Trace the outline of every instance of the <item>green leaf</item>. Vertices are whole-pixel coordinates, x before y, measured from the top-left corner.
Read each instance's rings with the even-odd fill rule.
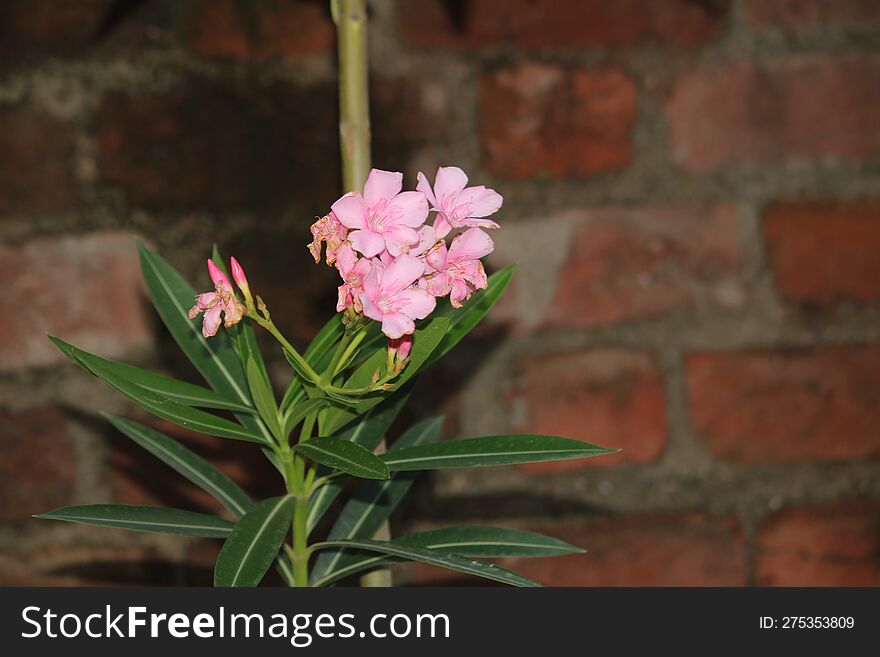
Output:
[[[372,538],[407,493],[418,473],[414,472],[402,472],[385,481],[364,481],[358,486],[345,506],[328,534],[327,539],[343,539]],[[419,422],[408,430],[395,442],[394,450],[435,441],[439,436],[443,420],[442,416]],[[339,569],[355,557],[341,549],[332,553],[320,554],[313,567],[311,576],[313,581],[319,580],[326,574]]]
[[[511,265],[496,272],[489,277],[489,282],[485,290],[480,290],[464,303],[461,308],[453,308],[447,299],[436,309],[435,314],[442,317],[446,316],[450,318],[449,329],[440,344],[431,355],[426,366],[433,364],[444,356],[481,322],[507,288],[516,269],[516,265]]]
[[[258,585],[275,559],[290,527],[296,499],[290,495],[268,499],[259,504],[241,518],[224,544],[220,552],[215,566],[214,585],[220,587],[246,587]]]
[[[263,438],[238,424],[203,411],[180,404],[151,391],[136,385],[112,371],[105,369],[99,359],[79,349],[77,359],[95,375],[124,395],[154,415],[184,427],[210,435],[265,444]],[[56,337],[52,340],[59,342]]]
[[[325,324],[314,337],[309,345],[303,354],[304,357],[309,364],[313,366],[320,364],[321,360],[330,355],[333,347],[344,334],[345,327],[342,323],[342,313],[336,313]]]
[[[149,506],[134,506],[114,504],[93,504],[62,507],[43,514],[35,515],[36,518],[51,519],[91,525],[126,529],[146,532],[215,538],[226,538],[232,530],[233,524],[228,520],[190,511]]]
[[[549,557],[581,553],[585,550],[557,539],[532,532],[520,530],[478,526],[460,526],[410,534],[396,538],[395,543],[447,552],[467,557]],[[313,578],[312,586],[325,586],[357,573],[401,560],[384,556],[368,556],[361,553],[351,556],[331,570]],[[342,554],[341,550],[335,554]]]
[[[254,506],[251,499],[236,483],[197,454],[166,435],[133,421],[107,414],[103,416],[121,432],[165,463],[198,487],[210,494],[239,518]]]
[[[282,434],[278,411],[271,386],[255,358],[251,358],[247,361],[246,372],[249,386],[254,403],[261,417],[275,437],[280,441],[286,438]]]
[[[285,438],[291,433],[297,424],[310,414],[316,412],[327,405],[330,401],[326,398],[316,398],[302,401],[289,409],[288,415],[284,419],[284,425],[283,429]]]
[[[102,370],[111,372],[143,388],[159,394],[181,404],[188,406],[230,410],[253,413],[255,409],[227,398],[210,389],[173,379],[130,365],[111,360],[86,352],[59,338],[50,335],[49,338],[58,349],[79,366],[89,369],[79,357],[85,355],[89,356],[92,362],[100,366]]]
[[[389,479],[389,472],[387,467],[374,453],[355,443],[333,437],[317,437],[299,444],[295,447],[296,451],[315,462],[341,471],[356,477],[371,479]]]
[[[528,578],[498,566],[468,559],[460,556],[426,548],[401,544],[397,542],[376,541],[363,539],[356,540],[330,540],[312,545],[313,551],[337,547],[358,549],[411,560],[485,578],[514,586],[527,587],[539,587],[540,584]]]
[[[374,407],[364,415],[350,423],[336,433],[334,437],[361,445],[372,452],[379,444],[385,433],[399,414],[409,397],[415,382],[414,380],[380,404]],[[307,526],[309,533],[313,530],[345,485],[344,481],[334,480],[322,486],[311,496],[310,501]],[[326,469],[319,468],[318,476],[324,476],[330,472]]]
[[[591,457],[618,451],[604,448],[574,439],[550,436],[524,434],[493,436],[447,441],[435,444],[411,447],[380,456],[392,471],[401,471],[496,466]]]
[[[188,311],[195,302],[195,292],[170,264],[142,243],[137,241],[143,278],[152,301],[161,319],[181,349],[213,389],[224,396],[234,399],[247,406],[252,404],[243,367],[225,331],[220,331],[208,341],[201,333],[201,320],[189,320]],[[271,443],[271,434],[260,418],[242,414],[237,417],[244,426],[261,435],[266,443]]]

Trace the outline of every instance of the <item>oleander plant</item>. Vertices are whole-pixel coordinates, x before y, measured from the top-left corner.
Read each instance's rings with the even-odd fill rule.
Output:
[[[113,504],[68,505],[37,517],[76,523],[223,540],[213,573],[216,587],[257,586],[273,565],[289,586],[323,586],[400,561],[416,561],[516,586],[538,586],[535,581],[483,560],[498,557],[545,557],[581,552],[580,548],[533,532],[482,526],[456,526],[375,541],[375,535],[410,488],[419,470],[471,468],[598,456],[613,451],[571,438],[540,435],[498,435],[438,441],[443,418],[426,418],[401,433],[385,450],[378,449],[416,384],[441,357],[456,358],[453,348],[481,321],[511,281],[512,266],[487,276],[481,260],[494,249],[490,232],[500,227],[491,218],[502,206],[502,196],[483,186],[467,186],[467,176],[458,167],[439,167],[433,186],[420,172],[416,190],[402,191],[403,174],[372,169],[363,191],[345,194],[311,227],[313,259],[335,268],[341,277],[336,312],[302,353],[273,322],[267,303],[251,289],[241,264],[231,257],[228,271],[216,248],[207,266],[214,290],[198,294],[164,259],[142,244],[138,245],[145,286],[162,322],[210,388],[181,381],[92,354],[53,336],[49,338],[68,358],[156,417],[208,436],[250,442],[273,464],[279,475],[279,496],[259,501],[193,451],[149,426],[121,417],[105,415],[115,428],[220,502],[228,513],[218,517],[181,509]],[[254,335],[257,328],[274,336],[292,370],[284,395],[276,395]],[[317,525],[331,509],[339,510],[328,532],[314,540]],[[348,487],[353,487],[344,504],[333,504]]]

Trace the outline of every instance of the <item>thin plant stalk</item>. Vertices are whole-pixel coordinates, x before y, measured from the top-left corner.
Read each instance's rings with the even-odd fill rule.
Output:
[[[371,135],[369,110],[367,33],[368,29],[366,0],[331,0],[331,7],[337,30],[338,40],[340,120],[339,128],[344,192],[362,191],[371,167]],[[391,587],[391,574],[389,569],[380,569],[361,577],[361,586],[370,587]],[[390,528],[386,520],[377,532],[376,537],[381,540],[390,540]],[[384,439],[377,448],[378,453],[385,450]]]

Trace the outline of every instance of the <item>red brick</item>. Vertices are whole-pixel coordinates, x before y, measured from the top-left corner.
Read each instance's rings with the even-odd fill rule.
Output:
[[[764,215],[764,231],[769,259],[778,289],[784,297],[813,304],[829,304],[843,300],[866,302],[880,301],[880,260],[877,256],[880,251],[880,200],[865,201],[781,203],[770,207]]]
[[[162,209],[225,209],[246,207],[276,211],[294,200],[308,207],[305,216],[316,214],[340,192],[335,90],[332,85],[306,86],[278,85],[255,88],[206,84],[162,96],[112,96],[104,100],[97,117],[97,138],[99,163],[104,180],[122,189],[132,205]]]
[[[568,255],[557,275],[556,291],[543,319],[547,325],[562,328],[600,325],[652,317],[702,304],[717,306],[738,306],[744,294],[741,270],[743,255],[739,244],[736,207],[727,205],[656,208],[598,208],[563,214],[559,219],[572,222],[571,237],[567,245]]]
[[[129,350],[149,346],[152,341],[152,331],[146,310],[137,257],[131,235],[115,232],[105,232],[73,237],[39,238],[20,247],[0,246],[0,282],[6,306],[16,311],[0,314],[0,371],[32,366],[44,366],[66,361],[65,357],[46,339],[46,333],[57,335],[85,349],[113,358],[119,357]]]
[[[262,59],[331,51],[335,43],[335,29],[324,2],[312,1],[273,0],[257,3],[228,0],[200,0],[189,28],[188,41],[189,48],[198,55],[214,58]]]
[[[676,83],[666,106],[670,144],[674,160],[684,169],[694,172],[710,171],[729,165],[777,162],[792,158],[839,157],[847,160],[880,156],[880,130],[876,129],[875,107],[880,103],[880,57],[798,57],[761,65],[741,60],[718,69],[693,71],[682,76]]]
[[[527,64],[495,71],[482,78],[480,83],[481,131],[486,151],[487,167],[496,174],[526,179],[543,173],[561,177],[591,174],[625,168],[632,159],[632,131],[636,116],[636,89],[633,80],[619,69],[566,68],[541,64]]]
[[[800,348],[705,352],[689,355],[686,360],[686,383],[692,428],[718,458],[743,463],[810,461],[847,461],[880,457],[880,345],[868,346],[821,346]]]
[[[538,527],[536,531],[562,539],[586,549],[586,554],[536,559],[502,559],[499,563],[549,586],[742,586],[746,584],[747,562],[744,536],[737,520],[732,517],[717,518],[694,513],[675,515],[621,517],[596,520],[580,525]],[[413,573],[418,584],[460,584],[466,581],[459,576],[428,567],[415,567]]]
[[[77,203],[76,183],[73,172],[74,148],[74,136],[71,126],[64,122],[44,115],[30,108],[20,106],[0,111],[0,213],[37,213],[68,210]]]
[[[877,556],[880,551],[880,503],[872,501],[835,503],[816,507],[803,507],[784,510],[771,517],[759,530],[756,543],[756,577],[758,586],[880,586],[880,566]]]
[[[527,48],[557,47],[572,48],[611,46],[634,46],[657,43],[693,47],[715,40],[721,33],[728,4],[726,0],[696,3],[685,0],[668,0],[661,2],[646,0],[574,0],[547,2],[536,2],[532,0],[470,0],[464,3],[449,3],[442,0],[407,0],[399,10],[400,35],[404,44],[412,48],[451,47],[469,47],[511,45]]]
[[[75,491],[77,473],[73,446],[67,433],[63,415],[56,409],[49,406],[20,412],[0,411],[0,481],[4,482],[0,490],[0,522],[27,522],[33,514],[41,513],[72,502]]]
[[[816,28],[843,28],[849,31],[868,31],[876,29],[880,22],[880,4],[873,0],[748,0],[746,7],[746,15],[752,25],[762,27],[772,26],[790,33],[797,33]]]
[[[533,472],[549,472],[596,467],[609,467],[623,463],[644,463],[656,460],[663,451],[667,440],[663,387],[660,372],[649,353],[619,349],[594,349],[584,351],[532,356],[521,362],[515,375],[516,387],[512,392],[515,414],[525,414],[526,422],[515,429],[523,432],[571,437],[611,448],[622,449],[622,453],[586,459],[522,465],[522,469]]]
[[[91,44],[113,0],[4,0],[0,5],[0,57],[5,63],[31,61],[40,57],[69,55],[81,51]]]

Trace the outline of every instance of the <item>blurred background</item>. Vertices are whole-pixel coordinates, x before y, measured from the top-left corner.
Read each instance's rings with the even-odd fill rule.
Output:
[[[421,383],[406,420],[446,413],[446,437],[516,431],[561,434],[623,449],[620,455],[590,460],[424,477],[395,519],[394,532],[469,522],[533,528],[587,547],[587,556],[505,563],[551,585],[880,585],[880,1],[863,0],[377,0],[371,3],[372,106],[375,167],[404,171],[411,186],[416,172],[454,163],[505,197],[490,268],[520,263],[515,282],[486,324]],[[43,336],[52,332],[88,350],[182,377],[194,376],[152,312],[141,286],[132,235],[149,241],[200,289],[209,287],[204,262],[213,242],[240,259],[280,325],[302,345],[333,312],[335,274],[307,254],[308,225],[340,195],[334,30],[326,2],[287,0],[4,0],[0,5],[0,486],[0,583],[7,585],[124,584],[209,584],[217,544],[34,521],[29,516],[64,504],[111,501],[213,510],[212,501],[101,421],[98,410],[145,417],[64,359]],[[249,445],[198,437],[148,419],[198,450],[257,494],[279,493],[270,469]],[[454,575],[405,566],[395,573],[398,584],[459,583]],[[276,358],[273,370],[282,386],[290,370]]]

